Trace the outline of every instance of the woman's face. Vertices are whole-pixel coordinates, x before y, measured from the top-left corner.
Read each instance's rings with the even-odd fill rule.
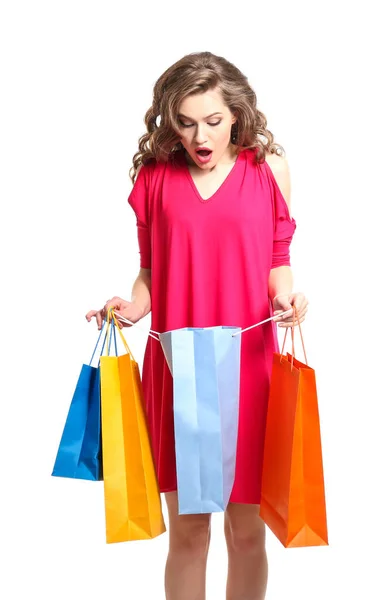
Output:
[[[220,92],[215,89],[207,92],[186,97],[180,104],[178,118],[180,125],[178,133],[182,144],[195,164],[203,170],[211,170],[224,155],[229,156],[231,128],[236,119],[229,109],[223,102]],[[201,147],[204,151],[198,151]]]

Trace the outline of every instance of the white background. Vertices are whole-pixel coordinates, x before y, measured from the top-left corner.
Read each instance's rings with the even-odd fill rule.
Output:
[[[387,97],[384,92],[386,35],[381,2],[288,2],[200,3],[168,2],[168,9],[162,4],[91,0],[14,2],[3,3],[0,16],[1,84],[1,297],[3,321],[1,372],[1,545],[3,553],[0,595],[8,600],[29,598],[82,599],[164,598],[163,579],[167,534],[153,541],[105,545],[103,484],[57,479],[50,475],[81,362],[88,360],[96,338],[96,327],[85,322],[84,314],[116,294],[128,298],[139,266],[134,216],[126,201],[131,188],[128,174],[156,79],[171,64],[188,52],[209,50],[234,62],[248,77],[276,140],[286,148],[292,179],[292,213],[298,224],[291,251],[296,291],[304,291],[311,303],[303,329],[309,364],[315,368],[318,385],[326,483],[330,547],[286,551],[268,531],[269,600],[294,599],[387,598],[386,565],[387,524],[386,359],[386,241]],[[224,598],[226,562],[221,515],[215,515],[207,584],[210,600]],[[141,367],[146,335],[132,329],[126,336]]]

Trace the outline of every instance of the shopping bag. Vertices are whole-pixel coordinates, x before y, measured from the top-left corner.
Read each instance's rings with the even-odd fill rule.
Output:
[[[160,341],[173,378],[173,407],[177,477],[178,505],[179,514],[195,514],[225,511],[234,484],[239,406],[241,339],[241,328],[222,326],[204,328],[183,328],[160,334]]]
[[[54,476],[97,481],[102,479],[101,432],[100,397],[100,374],[99,367],[92,366],[92,362],[105,326],[105,322],[101,330],[91,359],[88,365],[83,363],[68,413],[58,450],[52,474]],[[106,340],[106,333],[103,348]]]
[[[102,434],[104,469],[104,491],[106,534],[106,543],[112,543],[153,538],[166,531],[162,512],[161,501],[146,420],[140,375],[138,366],[117,323],[113,310],[108,315],[109,329],[113,327],[118,330],[126,351],[122,356],[103,355],[100,360],[101,380]]]
[[[262,479],[262,493],[260,509],[260,516],[285,547],[299,547],[328,545],[328,538],[320,427],[315,371],[310,367],[295,358],[294,327],[292,327],[292,353],[283,354],[287,331],[281,353],[275,353],[273,359],[265,437]]]

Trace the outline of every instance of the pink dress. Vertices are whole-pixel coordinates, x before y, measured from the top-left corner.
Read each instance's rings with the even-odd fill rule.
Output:
[[[151,312],[151,328],[159,332],[186,327],[205,327],[221,325],[247,327],[273,315],[268,293],[268,282],[271,268],[290,264],[289,248],[296,226],[281,191],[267,162],[256,163],[254,150],[248,148],[240,153],[231,171],[218,190],[207,200],[202,199],[193,181],[182,151],[177,152],[167,163],[154,162],[141,167],[128,201],[136,214],[141,267],[152,269]],[[272,321],[242,333],[240,396],[240,406],[235,481],[230,502],[260,504],[264,432],[273,352],[279,351],[276,326]],[[159,341],[149,337],[145,351],[142,378],[149,429],[161,493],[177,489],[173,423],[172,378]]]

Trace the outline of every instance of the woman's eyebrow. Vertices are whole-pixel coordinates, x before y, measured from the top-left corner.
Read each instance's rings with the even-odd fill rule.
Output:
[[[222,115],[222,113],[220,112],[217,112],[213,113],[204,118],[204,120],[211,118],[211,117],[219,114]],[[180,113],[179,112],[178,117],[185,118],[185,119],[193,121],[191,118],[184,115]]]

